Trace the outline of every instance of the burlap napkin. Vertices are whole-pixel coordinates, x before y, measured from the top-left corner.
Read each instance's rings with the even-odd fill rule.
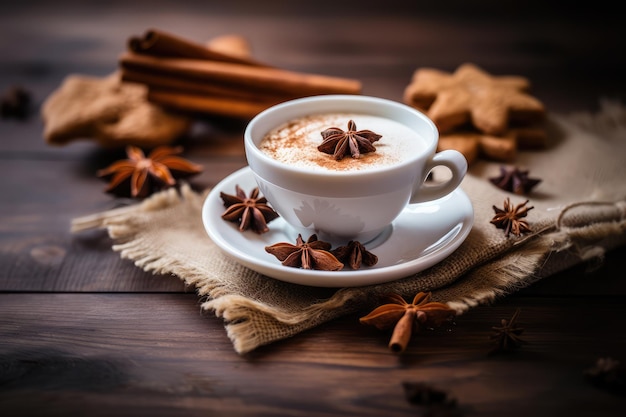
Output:
[[[499,173],[500,163],[477,162],[461,185],[472,201],[475,212],[475,223],[466,241],[444,261],[416,275],[390,283],[365,287],[335,289],[310,287],[287,283],[260,275],[238,264],[223,254],[207,236],[201,220],[201,209],[206,193],[199,194],[184,185],[178,193],[174,188],[155,195],[139,204],[77,219],[72,223],[74,233],[91,228],[106,228],[114,242],[113,249],[142,269],[158,274],[175,275],[197,290],[198,295],[207,300],[201,306],[224,319],[226,329],[236,352],[243,354],[263,345],[289,337],[327,321],[349,313],[369,311],[382,293],[395,292],[409,298],[419,291],[432,291],[434,299],[448,303],[460,314],[474,306],[491,302],[571,265],[591,259],[601,259],[606,250],[626,243],[626,109],[615,103],[605,103],[599,114],[548,115],[548,127],[552,142],[548,150],[520,153],[515,165],[529,169],[531,176],[544,180],[527,197],[534,208],[527,217],[533,232],[521,237],[508,236],[489,223],[494,214],[492,205],[500,207],[507,196],[516,205],[527,198],[500,190],[486,179]]]

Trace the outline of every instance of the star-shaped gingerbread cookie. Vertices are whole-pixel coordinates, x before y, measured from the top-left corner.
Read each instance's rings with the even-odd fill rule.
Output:
[[[430,68],[422,68],[415,71],[411,82],[404,91],[404,99],[405,103],[425,112],[435,123],[441,133],[449,132],[469,123],[481,132],[491,135],[501,135],[513,124],[528,124],[538,122],[545,117],[545,108],[539,100],[525,92],[531,87],[529,82],[526,78],[518,76],[492,76],[472,63],[464,63],[453,74]]]
[[[454,149],[462,153],[470,164],[480,156],[488,160],[506,162],[513,162],[516,158],[518,149],[541,149],[547,146],[548,138],[544,129],[540,127],[525,127],[523,128],[512,128],[499,135],[492,135],[477,131],[464,130],[447,133],[440,136],[438,144],[438,151],[449,149]]]
[[[44,123],[44,137],[47,143],[54,145],[63,145],[75,140],[84,139],[93,139],[105,147],[122,147],[129,145],[152,147],[169,144],[186,132],[191,124],[190,118],[170,113],[147,101],[147,88],[139,84],[121,82],[117,73],[102,78],[86,76],[76,74],[67,76],[59,88],[48,97],[42,107],[42,115]]]

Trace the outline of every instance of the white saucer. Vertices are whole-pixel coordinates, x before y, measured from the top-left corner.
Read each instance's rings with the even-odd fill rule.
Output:
[[[366,245],[367,249],[378,257],[378,263],[372,267],[355,270],[330,271],[308,270],[283,266],[276,258],[265,251],[265,247],[280,242],[296,243],[297,233],[279,217],[268,224],[270,231],[260,235],[252,231],[240,232],[236,223],[225,221],[220,216],[226,210],[219,193],[235,194],[235,185],[239,185],[248,195],[257,185],[249,167],[245,167],[230,175],[212,189],[203,205],[202,217],[205,228],[210,238],[227,254],[246,267],[270,277],[291,283],[323,287],[339,287],[360,286],[383,283],[406,277],[426,269],[441,261],[457,249],[470,232],[473,222],[473,210],[470,200],[460,188],[443,198],[426,203],[409,205],[384,233]]]

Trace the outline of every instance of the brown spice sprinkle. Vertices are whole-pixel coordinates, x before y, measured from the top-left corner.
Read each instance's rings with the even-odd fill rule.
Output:
[[[349,171],[353,166],[353,158],[344,158],[343,156],[337,159],[334,152],[335,148],[331,148],[328,141],[325,146],[329,146],[327,152],[317,149],[321,151],[312,160],[316,164],[323,168],[331,169],[334,171]],[[265,149],[271,152],[281,147],[291,147],[300,140],[298,132],[302,127],[300,123],[293,122],[283,128],[285,133],[283,138],[279,141],[274,142],[270,141],[264,142]],[[370,165],[377,163],[374,161],[382,156],[374,152],[368,152],[366,153],[360,153],[359,158],[361,164],[363,160],[367,160]],[[345,150],[349,153],[350,147]],[[327,128],[325,132],[330,131]],[[322,131],[322,138],[324,136]]]

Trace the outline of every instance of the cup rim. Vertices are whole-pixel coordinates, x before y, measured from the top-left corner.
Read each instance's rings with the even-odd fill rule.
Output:
[[[298,175],[314,175],[318,177],[338,178],[351,177],[366,177],[388,173],[413,165],[415,161],[423,157],[434,153],[439,139],[439,132],[435,124],[426,114],[406,104],[384,98],[362,95],[319,95],[290,100],[270,107],[257,114],[247,125],[244,132],[244,145],[247,159],[250,166],[253,158],[270,167]],[[407,117],[414,117],[421,120],[428,128],[431,139],[427,138],[427,146],[420,152],[397,164],[369,168],[365,170],[343,171],[319,170],[313,171],[309,169],[288,164],[277,161],[261,151],[257,145],[270,130],[292,119],[318,113],[326,113],[334,111],[352,111],[382,117],[389,117],[394,120],[399,121],[390,114],[394,111],[401,112]],[[278,122],[268,123],[256,143],[251,133],[265,122],[270,117],[275,114],[281,114]],[[368,106],[380,106],[384,106],[385,111],[367,111]],[[321,107],[320,102],[324,103],[326,107]],[[353,109],[356,103],[358,110]]]

